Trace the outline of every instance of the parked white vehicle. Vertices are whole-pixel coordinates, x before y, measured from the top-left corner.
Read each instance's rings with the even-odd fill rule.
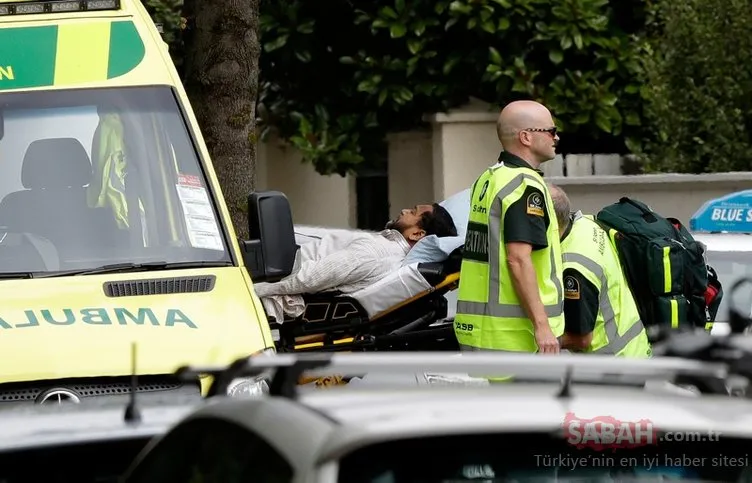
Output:
[[[724,290],[724,297],[711,333],[715,335],[726,335],[729,331],[728,321],[730,306],[748,314],[752,313],[752,280],[748,287],[740,288],[738,293],[732,298],[730,292],[732,286],[742,278],[752,278],[752,190],[745,190],[707,201],[697,210],[690,220],[689,229],[694,238],[707,247],[707,263],[715,269]]]
[[[377,483],[518,482],[647,481],[740,482],[749,480],[752,443],[752,400],[721,395],[647,390],[646,383],[674,380],[677,375],[725,379],[726,364],[673,357],[638,360],[595,355],[546,356],[487,352],[462,353],[338,353],[280,354],[236,364],[233,369],[196,368],[187,374],[210,371],[219,381],[259,374],[262,370],[274,370],[270,394],[242,399],[218,396],[173,427],[140,454],[123,479],[123,483],[152,483],[196,481],[302,483]],[[330,374],[382,374],[378,381],[317,389],[298,385],[299,376],[315,377]],[[511,382],[480,385],[458,378],[431,376],[458,373],[515,376]],[[694,346],[707,342],[719,344],[726,339],[700,334]],[[225,394],[221,385],[213,392]],[[389,380],[388,374],[404,376]]]

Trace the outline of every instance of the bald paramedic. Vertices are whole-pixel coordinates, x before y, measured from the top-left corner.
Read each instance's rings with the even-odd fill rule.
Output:
[[[584,215],[579,211],[571,214],[569,198],[559,186],[549,185],[556,217],[560,228],[563,262],[565,332],[560,347],[576,352],[597,353],[636,358],[649,358],[651,353],[651,348],[633,297],[623,273],[617,251],[608,234],[590,215]]]
[[[559,139],[551,114],[545,106],[533,101],[515,101],[503,108],[497,122],[497,134],[503,148],[498,163],[481,174],[472,187],[470,212],[460,276],[455,332],[462,350],[498,350],[520,352],[559,353],[558,338],[564,333],[563,309],[562,266],[559,233],[551,198],[539,168],[541,164],[554,158],[556,145]]]

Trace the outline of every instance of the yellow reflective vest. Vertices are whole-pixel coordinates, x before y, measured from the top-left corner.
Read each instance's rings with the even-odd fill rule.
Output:
[[[527,188],[533,186],[545,194],[546,208],[551,217],[547,232],[548,247],[532,251],[532,262],[535,268],[540,295],[554,336],[560,337],[564,330],[562,274],[563,270],[558,225],[554,216],[553,204],[541,174],[527,167],[511,167],[500,164],[485,171],[478,179],[472,189],[469,220],[461,267],[455,327],[455,333],[462,350],[499,350],[523,352],[538,352],[533,325],[521,304],[513,285],[508,265],[502,230],[506,212],[512,204],[521,199]]]
[[[94,175],[87,191],[87,198],[89,207],[110,207],[119,228],[128,229],[128,222],[125,181],[126,169],[124,131],[122,120],[117,113],[103,111],[100,115],[100,122],[96,133],[95,148],[92,153]]]
[[[92,180],[87,190],[87,202],[89,207],[93,208],[106,207],[111,209],[117,225],[120,229],[129,229],[128,208],[125,181],[127,170],[126,147],[123,121],[118,113],[103,110],[99,112],[100,121],[95,133],[92,149],[92,165],[93,173]],[[142,229],[142,234],[144,246],[148,246],[148,235],[146,227],[145,209],[142,200],[138,198]]]
[[[591,345],[585,352],[637,358],[650,358],[651,349],[644,326],[640,318],[637,307],[622,270],[616,249],[606,232],[593,220],[592,216],[585,216],[578,212],[574,216],[570,233],[565,237],[561,244],[565,269],[574,269],[599,289],[599,307]],[[565,297],[577,297],[579,293],[570,293],[565,286]]]

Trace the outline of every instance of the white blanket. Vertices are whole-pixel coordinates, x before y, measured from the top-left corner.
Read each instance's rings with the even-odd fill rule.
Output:
[[[297,254],[293,274],[279,283],[255,283],[255,289],[263,303],[268,315],[281,322],[287,317],[296,318],[303,313],[305,306],[301,293],[317,293],[322,290],[335,290],[345,293],[353,293],[368,287],[398,269],[410,247],[399,232],[391,230],[376,233],[360,230],[327,229],[316,227],[298,227],[296,229],[296,241],[301,247]],[[333,280],[342,281],[333,287]]]

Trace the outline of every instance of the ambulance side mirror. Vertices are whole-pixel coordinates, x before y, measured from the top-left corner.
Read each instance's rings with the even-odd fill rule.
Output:
[[[249,240],[242,241],[243,260],[254,282],[272,282],[277,281],[289,275],[292,271],[298,247],[295,240],[291,209],[289,202],[283,193],[276,191],[251,192],[248,198],[248,216]]]

